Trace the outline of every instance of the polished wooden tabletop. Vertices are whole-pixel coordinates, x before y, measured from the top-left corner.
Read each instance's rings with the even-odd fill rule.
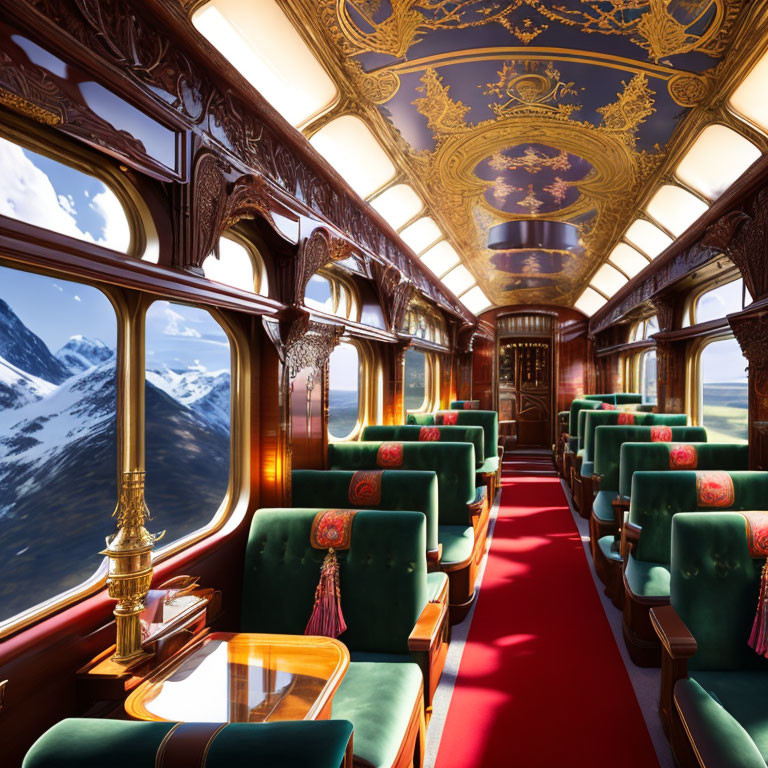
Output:
[[[286,720],[323,719],[329,717],[332,699],[349,665],[349,652],[338,640],[318,636],[229,633],[213,633],[181,652],[179,656],[154,673],[130,694],[125,705],[128,715],[138,720],[193,722],[272,722]]]

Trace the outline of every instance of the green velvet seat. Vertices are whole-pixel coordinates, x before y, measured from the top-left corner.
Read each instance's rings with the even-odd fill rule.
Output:
[[[426,560],[426,520],[422,512],[363,510],[356,514],[352,527],[350,548],[338,552],[342,611],[348,628],[339,638],[349,649],[353,659],[333,702],[332,718],[352,721],[354,728],[354,755],[374,766],[391,766],[411,728],[416,704],[421,700],[424,659],[419,658],[422,667],[406,659],[411,649],[409,638],[429,599]],[[312,611],[316,586],[325,552],[310,547],[310,530],[318,508],[258,509],[254,516],[246,549],[240,631],[286,634],[302,634]]]
[[[234,768],[238,766],[253,768],[341,768],[352,731],[352,723],[342,720],[284,722],[260,724],[235,723],[225,726],[212,740],[205,759],[205,768]],[[163,740],[176,723],[70,718],[61,721],[48,730],[32,745],[23,762],[23,768],[147,768],[162,768],[162,762],[156,758]]]
[[[431,430],[436,428],[438,436],[437,442],[470,442],[474,446],[476,467],[482,466],[485,460],[484,431],[482,427],[465,425],[426,427],[431,431],[427,434],[422,432],[423,427],[418,425],[402,425],[386,426],[377,425],[364,427],[361,436],[362,441],[415,441],[420,442],[433,439]]]
[[[691,756],[680,754],[689,740],[706,765],[745,768],[765,765],[768,760],[768,662],[749,647],[748,642],[760,590],[760,574],[766,559],[751,557],[747,539],[745,521],[741,515],[725,512],[680,514],[673,518],[671,536],[671,607],[660,608],[657,623],[664,646],[665,661],[673,671],[664,682],[661,693],[662,716],[679,761]]]
[[[753,510],[768,509],[768,473],[743,471],[721,472],[732,480],[733,498],[723,497],[723,506],[709,506],[707,499],[698,500],[697,477],[711,476],[711,471],[691,471],[640,471],[634,473],[631,486],[631,499],[628,520],[622,531],[622,549],[625,553],[624,585],[625,593],[623,625],[625,639],[632,658],[639,664],[658,664],[659,650],[656,636],[651,625],[648,612],[653,606],[669,604],[670,594],[670,565],[672,525],[678,513],[719,512],[724,509],[737,510]]]
[[[456,413],[456,426],[478,426],[484,429],[484,461],[478,469],[478,474],[498,473],[500,468],[498,415],[497,411],[483,410],[461,410]],[[409,413],[406,420],[407,424],[424,425],[435,425],[435,414],[417,414]],[[444,413],[438,410],[438,414]]]
[[[293,470],[292,475],[292,507],[311,507],[321,504],[329,508],[355,508],[420,511],[425,515],[427,522],[427,552],[438,551],[438,488],[437,475],[432,471],[383,470],[381,477],[381,494],[379,504],[361,504],[359,498],[354,501],[350,498],[350,485],[355,474],[355,470]]]
[[[486,538],[489,509],[486,486],[475,487],[474,447],[471,443],[429,442],[402,442],[402,470],[431,470],[437,474],[438,490],[438,540],[441,551],[439,568],[449,574],[450,588],[451,622],[459,621],[468,611],[474,597],[474,581]],[[381,442],[366,441],[330,444],[328,450],[328,463],[331,470],[379,469],[377,462]],[[468,552],[462,544],[468,540],[473,542]],[[459,560],[451,559],[458,554],[467,555]]]
[[[450,402],[450,409],[459,410],[471,410],[469,409],[480,410],[480,400],[455,400]]]

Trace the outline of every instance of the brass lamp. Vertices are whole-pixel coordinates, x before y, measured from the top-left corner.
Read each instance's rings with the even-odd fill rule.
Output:
[[[109,569],[107,583],[109,596],[118,601],[114,611],[116,622],[116,648],[113,661],[123,663],[133,662],[143,657],[140,616],[152,577],[152,561],[151,554],[154,543],[164,534],[152,535],[144,528],[145,521],[150,519],[150,514],[144,499],[145,475],[144,471],[130,471],[123,474],[118,504],[113,514],[117,519],[118,532],[107,538],[107,548],[100,553],[109,557]]]

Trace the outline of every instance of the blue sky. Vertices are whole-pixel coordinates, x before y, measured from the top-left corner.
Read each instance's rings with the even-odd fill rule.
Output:
[[[229,341],[224,331],[207,311],[166,301],[157,301],[151,305],[146,316],[146,366],[148,370],[162,369],[163,365],[175,370],[203,367],[208,370],[214,371],[231,368],[231,354]]]
[[[6,301],[26,326],[43,340],[51,351],[55,352],[73,336],[80,334],[100,340],[112,348],[116,347],[116,320],[113,308],[106,296],[97,289],[90,286],[0,266],[0,298]]]

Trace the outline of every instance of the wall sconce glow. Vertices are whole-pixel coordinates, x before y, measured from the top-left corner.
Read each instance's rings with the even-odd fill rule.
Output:
[[[624,237],[630,244],[634,246],[649,258],[654,259],[668,247],[672,244],[673,240],[658,227],[650,222],[643,219],[637,219],[627,230]]]
[[[761,155],[760,150],[750,141],[735,131],[723,125],[713,124],[704,128],[678,164],[675,174],[681,181],[710,200],[714,200],[721,196]]]
[[[680,236],[708,209],[708,205],[692,194],[680,187],[672,185],[663,185],[654,195],[645,208],[645,212],[675,236]]]
[[[457,296],[470,288],[475,282],[474,278],[464,265],[459,265],[453,269],[440,280],[446,288],[456,294]]]
[[[590,285],[605,295],[611,296],[627,283],[627,278],[614,267],[607,263],[598,270],[592,279]]]
[[[310,142],[315,148],[336,170],[360,197],[367,197],[392,179],[395,174],[395,167],[364,122],[358,117],[351,115],[344,115],[328,123],[310,138]]]
[[[428,217],[422,217],[404,229],[399,235],[403,240],[415,253],[419,254],[442,237],[442,233],[434,220]]]
[[[579,299],[575,302],[574,307],[588,316],[592,316],[596,312],[607,302],[606,298],[590,287],[587,287]]]
[[[213,0],[194,14],[192,22],[201,34],[220,51],[250,84],[293,126],[298,126],[326,110],[338,98],[336,86],[306,45],[299,34],[274,0],[258,0],[258,13],[250,0]]]
[[[421,255],[420,259],[422,263],[436,275],[439,277],[455,266],[460,262],[460,257],[453,247],[446,241],[441,241]]]
[[[406,184],[395,184],[370,201],[370,205],[387,221],[393,229],[397,230],[419,213],[423,207],[423,202],[412,188]]]
[[[619,243],[614,247],[609,256],[609,262],[620,269],[631,278],[635,276],[649,264],[649,260],[639,252],[625,243]]]
[[[728,104],[736,112],[766,132],[768,132],[768,99],[766,99],[766,91],[768,87],[768,52],[766,52],[733,93],[730,98]]]
[[[479,286],[475,286],[463,294],[459,299],[469,311],[476,315],[480,313],[491,306],[490,302]]]

